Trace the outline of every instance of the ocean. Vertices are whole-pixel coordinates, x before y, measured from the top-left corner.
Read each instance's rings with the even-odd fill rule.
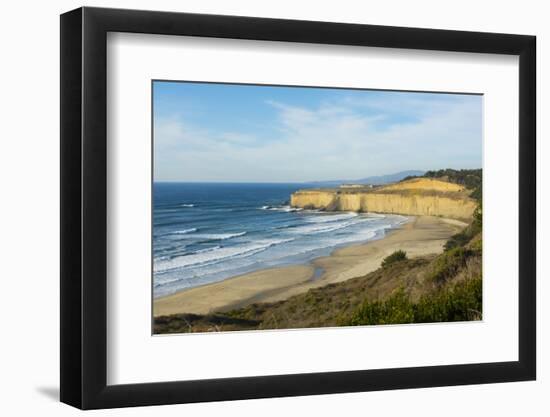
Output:
[[[407,221],[407,217],[397,215],[363,214],[342,212],[330,213],[313,210],[292,209],[288,204],[291,192],[309,187],[305,184],[225,183],[153,183],[153,296],[159,297],[184,289],[219,281],[245,273],[265,268],[304,263],[318,257],[328,255],[336,248],[356,243],[382,238],[387,230],[397,227]],[[313,279],[322,274],[322,270],[315,272]]]

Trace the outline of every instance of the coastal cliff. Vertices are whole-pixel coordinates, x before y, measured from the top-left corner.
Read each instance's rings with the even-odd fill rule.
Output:
[[[463,220],[471,219],[477,204],[475,200],[469,197],[469,192],[462,186],[444,181],[423,178],[421,179],[414,179],[381,187],[372,188],[366,187],[359,188],[355,187],[332,189],[316,189],[300,190],[292,194],[290,201],[291,206],[299,208],[318,209],[329,211],[347,211],[388,213],[408,215],[422,215],[439,216]]]

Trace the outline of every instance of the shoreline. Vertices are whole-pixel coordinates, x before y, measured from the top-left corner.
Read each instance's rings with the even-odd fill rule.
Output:
[[[316,258],[306,264],[277,267],[259,270],[230,278],[222,281],[184,290],[153,300],[153,317],[183,313],[206,314],[226,311],[243,307],[252,303],[281,301],[315,288],[365,275],[377,269],[386,256],[399,249],[406,251],[409,257],[440,253],[449,237],[463,229],[467,224],[456,220],[427,216],[417,216],[398,228],[389,230],[383,238],[335,249],[330,255]],[[320,276],[316,277],[320,269]]]

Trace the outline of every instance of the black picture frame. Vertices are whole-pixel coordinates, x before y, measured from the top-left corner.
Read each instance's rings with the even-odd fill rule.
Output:
[[[61,15],[61,214],[61,401],[82,409],[89,409],[290,396],[534,380],[536,376],[536,93],[536,38],[532,36],[334,23],[243,17],[95,8],[84,7]],[[516,55],[519,59],[519,318],[519,361],[506,362],[264,376],[107,386],[107,284],[107,180],[106,41],[108,32],[121,32],[327,44]]]

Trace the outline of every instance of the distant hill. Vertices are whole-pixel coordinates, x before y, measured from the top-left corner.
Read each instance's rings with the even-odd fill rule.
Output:
[[[405,178],[410,177],[421,176],[425,174],[425,171],[417,170],[408,170],[386,175],[366,177],[367,178],[356,179],[336,180],[318,181],[308,182],[312,184],[330,186],[338,186],[342,184],[368,184],[379,185],[391,183],[400,181]]]

